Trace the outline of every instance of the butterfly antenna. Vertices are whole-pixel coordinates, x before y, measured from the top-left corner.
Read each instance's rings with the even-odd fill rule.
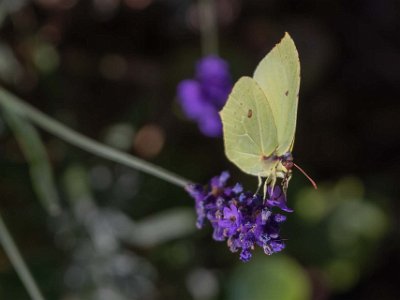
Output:
[[[314,189],[318,189],[317,185],[313,179],[300,167],[294,163],[293,164],[294,166],[303,173],[304,176],[310,181],[314,188]]]

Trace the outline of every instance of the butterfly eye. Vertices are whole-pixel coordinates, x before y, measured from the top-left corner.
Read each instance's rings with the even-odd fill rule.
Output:
[[[294,165],[293,161],[293,157],[291,153],[290,152],[286,152],[281,158],[282,160],[282,164],[286,169],[290,170],[293,166]]]
[[[282,161],[283,166],[287,169],[290,170],[293,166],[294,165],[293,161]]]

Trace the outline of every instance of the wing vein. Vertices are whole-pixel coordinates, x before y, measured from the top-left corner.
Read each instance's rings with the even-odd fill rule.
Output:
[[[255,101],[256,110],[257,116],[257,121],[259,129],[260,135],[260,141],[262,154],[264,154],[265,150],[264,152],[264,147],[262,139],[263,135],[263,132],[262,127],[260,122],[261,120],[261,116],[259,115],[260,113],[259,107],[257,101]]]

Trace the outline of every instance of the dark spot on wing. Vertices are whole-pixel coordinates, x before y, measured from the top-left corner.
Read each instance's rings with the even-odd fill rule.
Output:
[[[288,89],[285,93],[285,96],[288,96],[289,93]]]
[[[261,155],[261,159],[262,161],[271,160],[277,160],[278,158],[277,156],[273,154],[269,156],[267,156],[263,154]]]
[[[251,118],[253,113],[251,108],[250,110],[249,108],[247,116],[249,118]]]

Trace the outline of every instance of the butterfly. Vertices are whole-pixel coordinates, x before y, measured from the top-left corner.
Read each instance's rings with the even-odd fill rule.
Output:
[[[287,32],[282,39],[261,61],[256,68],[253,77],[243,76],[236,82],[228,99],[220,114],[222,120],[225,151],[227,158],[244,172],[259,177],[259,189],[262,184],[262,178],[266,178],[264,184],[264,200],[266,195],[268,185],[274,187],[278,178],[283,178],[282,183],[285,193],[292,174],[292,167],[296,166],[304,173],[293,161],[292,151],[294,143],[300,82],[300,65],[298,53],[294,42]],[[305,174],[311,181],[316,187],[315,183]]]

